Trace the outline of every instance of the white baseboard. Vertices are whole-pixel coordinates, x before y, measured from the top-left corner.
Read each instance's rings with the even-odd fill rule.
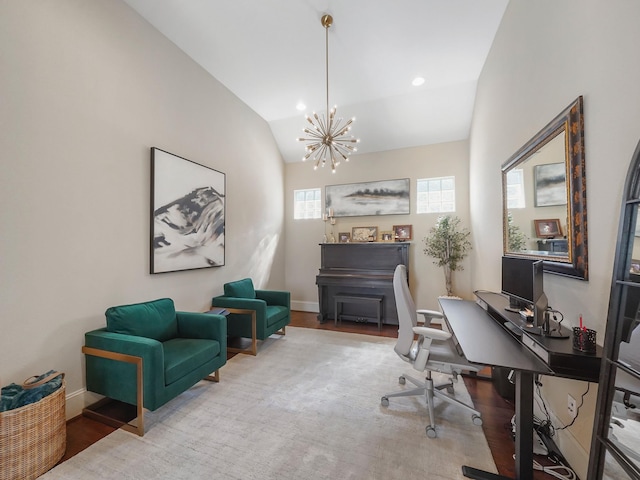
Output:
[[[66,419],[69,420],[82,414],[83,408],[96,402],[103,398],[102,396],[87,391],[83,387],[82,389],[69,393],[66,397]]]
[[[293,301],[291,301],[291,309],[297,311],[319,313],[319,306],[318,302]]]

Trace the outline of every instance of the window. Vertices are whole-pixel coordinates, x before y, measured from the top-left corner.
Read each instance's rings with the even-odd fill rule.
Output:
[[[320,188],[313,188],[315,189],[294,190],[294,219],[312,219],[321,218],[321,192]]]
[[[455,177],[450,176],[448,177],[442,177],[422,179],[417,179],[417,213],[455,212]]]
[[[507,207],[508,209],[517,208],[525,208],[524,179],[523,169],[512,169],[507,172],[506,179],[506,189]]]

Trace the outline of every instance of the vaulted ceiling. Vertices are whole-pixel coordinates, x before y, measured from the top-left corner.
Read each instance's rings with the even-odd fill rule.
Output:
[[[123,0],[269,123],[285,162],[301,161],[305,146],[296,140],[305,124],[304,113],[326,110],[325,30],[319,20],[327,12],[335,19],[329,30],[329,104],[338,106],[338,115],[356,118],[352,133],[361,140],[357,153],[367,153],[464,139],[468,138],[477,80],[509,0],[300,0]],[[417,75],[426,79],[423,85],[415,87],[411,82]],[[308,107],[304,110],[295,109],[300,102]]]

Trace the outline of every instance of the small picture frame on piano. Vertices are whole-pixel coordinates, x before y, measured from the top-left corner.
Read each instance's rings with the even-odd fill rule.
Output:
[[[380,234],[380,241],[383,242],[394,242],[395,240],[395,236],[393,231],[381,231]]]
[[[412,225],[394,225],[393,228],[394,236],[396,241],[406,241],[412,239]]]
[[[351,237],[353,242],[374,242],[377,240],[378,232],[378,228],[375,226],[368,227],[352,227],[352,233]]]
[[[339,243],[350,243],[351,239],[351,234],[348,232],[340,232],[338,235],[338,239]]]

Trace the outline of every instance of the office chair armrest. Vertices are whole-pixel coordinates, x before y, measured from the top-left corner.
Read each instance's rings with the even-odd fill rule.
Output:
[[[443,315],[441,312],[432,310],[422,309],[417,309],[416,313],[423,316],[423,318],[418,317],[417,322],[422,323],[427,327],[429,327],[433,319],[442,319]]]
[[[414,334],[415,333],[431,339],[438,340],[446,340],[451,338],[451,334],[442,330],[425,327],[413,327]]]

